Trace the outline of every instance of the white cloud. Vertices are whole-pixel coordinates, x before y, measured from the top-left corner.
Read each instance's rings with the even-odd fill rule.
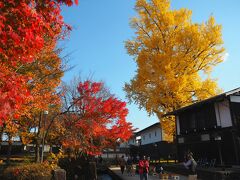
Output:
[[[227,51],[223,56],[223,62],[227,61],[228,57],[229,57],[229,53]]]

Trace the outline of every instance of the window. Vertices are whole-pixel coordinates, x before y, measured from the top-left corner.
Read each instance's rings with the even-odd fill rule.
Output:
[[[143,140],[145,140],[145,134],[143,137]]]
[[[149,133],[149,138],[151,138],[151,133]]]
[[[157,132],[155,130],[155,138],[157,136]]]
[[[178,143],[184,143],[184,139],[185,138],[182,137],[178,138]]]
[[[209,134],[202,134],[201,137],[201,141],[209,141],[210,139],[210,138]]]

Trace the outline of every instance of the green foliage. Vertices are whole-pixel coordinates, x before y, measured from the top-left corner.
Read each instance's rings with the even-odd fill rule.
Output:
[[[16,180],[50,180],[52,175],[51,176],[52,167],[47,163],[35,163],[33,164],[28,164],[19,166],[9,167],[4,170],[3,174],[3,178],[7,180],[7,179]]]

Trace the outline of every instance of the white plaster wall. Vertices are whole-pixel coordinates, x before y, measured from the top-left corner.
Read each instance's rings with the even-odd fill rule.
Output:
[[[141,145],[143,145],[157,142],[162,141],[162,132],[160,127],[154,127],[151,129],[149,129],[141,133]],[[149,134],[151,134],[151,138],[150,139]],[[156,135],[155,137],[155,133],[156,131]],[[145,138],[142,137],[146,136],[145,137]]]
[[[128,147],[128,142],[123,142],[125,143],[121,143],[119,146],[120,148],[124,148]]]
[[[217,125],[217,126],[221,126],[220,115],[219,103],[216,103],[214,104],[216,117]]]
[[[239,103],[240,101],[240,96],[236,96],[232,95],[231,97],[230,95],[230,101],[233,102]]]
[[[134,137],[130,139],[126,142],[120,144],[121,149],[122,148],[125,147],[129,147],[131,145],[137,145],[136,142],[136,137]]]
[[[180,135],[180,127],[179,116],[176,116],[176,123],[177,131],[177,135]]]
[[[230,108],[228,100],[225,100],[221,102],[216,102],[215,105],[215,110],[217,122],[217,125],[223,127],[228,127],[232,126],[231,114],[230,113]]]
[[[104,159],[109,159],[107,158],[111,159],[109,158],[114,159],[115,159],[117,155],[118,159],[119,158],[123,156],[127,156],[126,155],[125,153],[109,153],[105,152],[100,156]]]

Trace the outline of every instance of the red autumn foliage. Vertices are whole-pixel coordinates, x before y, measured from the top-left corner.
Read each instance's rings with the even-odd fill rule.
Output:
[[[128,113],[128,109],[126,107],[126,103],[119,100],[105,91],[103,83],[87,81],[80,83],[77,90],[79,95],[73,99],[72,105],[74,105],[74,112],[64,115],[66,130],[65,138],[62,144],[66,147],[72,147],[76,150],[80,149],[82,153],[83,152],[89,154],[97,154],[101,153],[103,148],[112,147],[119,140],[126,141],[131,137],[132,133],[132,124],[126,121],[126,117]]]
[[[21,105],[28,98],[30,94],[27,88],[27,83],[31,77],[29,77],[18,72],[22,65],[33,62],[37,53],[39,53],[43,47],[46,39],[50,39],[57,40],[65,26],[62,16],[60,14],[61,10],[59,5],[64,4],[69,6],[73,4],[73,0],[44,0],[46,1],[38,0],[2,0],[0,3],[0,72],[0,123],[10,117]],[[68,30],[69,25],[65,27]],[[79,3],[75,0],[75,4]]]

